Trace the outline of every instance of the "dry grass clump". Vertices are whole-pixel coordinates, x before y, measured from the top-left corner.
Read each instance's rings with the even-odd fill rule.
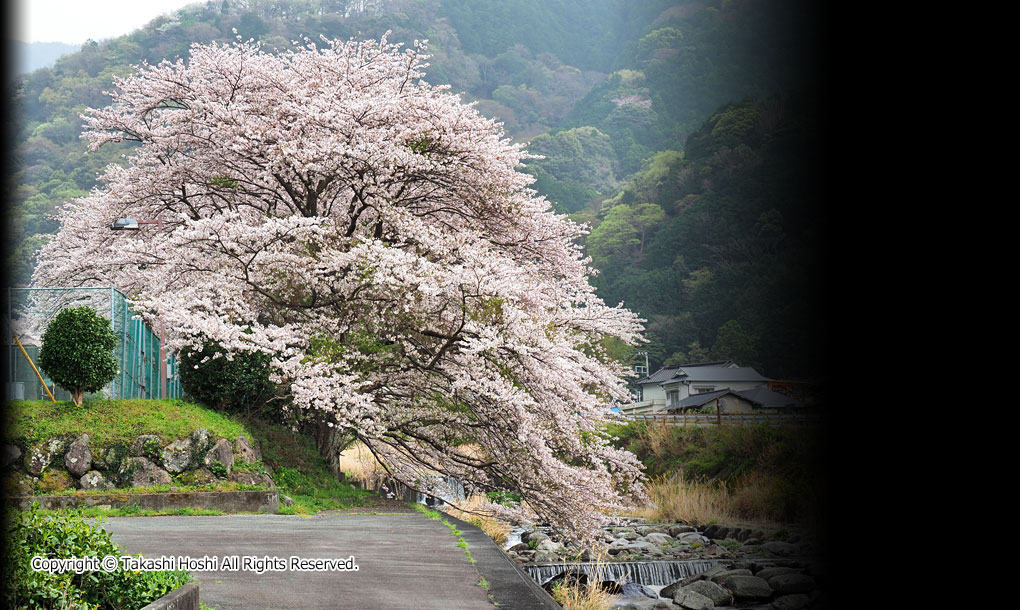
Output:
[[[490,516],[476,514],[486,501],[486,497],[479,495],[473,495],[460,504],[463,510],[448,504],[440,509],[452,516],[477,526],[498,544],[504,545],[512,528],[507,524]]]
[[[365,489],[377,489],[386,475],[385,471],[365,445],[361,443],[355,443],[340,453],[338,462],[340,471],[344,473],[348,479],[358,484]]]
[[[687,479],[681,470],[674,473],[657,477],[649,482],[647,489],[653,506],[636,510],[633,514],[654,521],[680,521],[692,524],[751,522],[758,523],[774,523],[782,521],[782,507],[776,506],[775,499],[777,481],[772,477],[758,473],[751,473],[730,486],[722,481],[711,483]]]
[[[601,555],[595,563],[592,570],[589,574],[586,582],[582,583],[575,579],[567,578],[562,582],[553,586],[552,593],[554,600],[562,606],[564,610],[610,610],[612,595],[602,586],[602,581],[598,575],[604,559]]]
[[[635,515],[656,521],[680,521],[696,525],[713,522],[732,522],[735,516],[725,483],[714,486],[685,479],[683,472],[679,471],[673,474],[656,477],[648,483],[647,490],[653,506],[642,508],[635,511]]]

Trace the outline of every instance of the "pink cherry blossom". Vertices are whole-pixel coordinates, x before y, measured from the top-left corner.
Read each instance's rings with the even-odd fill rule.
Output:
[[[114,284],[130,295],[134,308],[149,322],[166,330],[169,350],[187,350],[205,340],[217,340],[229,350],[261,350],[271,355],[276,380],[290,389],[294,410],[329,422],[343,437],[363,441],[399,480],[417,489],[436,471],[456,477],[470,490],[510,490],[526,498],[524,507],[503,513],[517,519],[540,519],[577,536],[589,534],[620,509],[645,500],[640,462],[631,454],[612,447],[602,427],[614,406],[628,400],[623,367],[608,357],[602,345],[607,336],[632,344],[640,341],[641,321],[630,311],[601,302],[587,280],[594,271],[575,241],[586,229],[551,211],[549,203],[528,187],[533,179],[519,170],[529,154],[505,137],[500,126],[445,89],[424,83],[423,45],[405,49],[382,40],[307,42],[296,51],[268,53],[252,42],[192,46],[189,60],[139,66],[134,75],[116,80],[112,105],[83,114],[91,148],[126,139],[140,144],[122,166],[109,166],[98,189],[60,210],[61,233],[42,250],[35,278],[37,286]],[[109,230],[112,222],[125,217],[159,221],[134,232]]]

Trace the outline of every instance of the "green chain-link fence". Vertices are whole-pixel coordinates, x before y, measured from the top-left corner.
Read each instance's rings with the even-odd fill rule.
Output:
[[[163,355],[159,336],[132,312],[124,294],[112,287],[89,287],[85,288],[11,288],[6,291],[4,334],[7,349],[3,350],[5,383],[5,398],[33,400],[49,399],[34,372],[13,337],[17,337],[38,368],[38,355],[42,335],[48,323],[61,309],[87,305],[110,321],[117,340],[115,355],[119,363],[119,370],[113,381],[97,394],[113,398],[178,398],[182,394],[175,355]],[[54,384],[40,368],[43,379],[58,400],[70,400],[70,393]]]

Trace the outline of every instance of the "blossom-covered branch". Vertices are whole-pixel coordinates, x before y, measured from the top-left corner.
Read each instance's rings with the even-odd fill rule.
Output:
[[[117,80],[112,106],[87,112],[85,136],[93,147],[128,138],[141,143],[124,167],[108,167],[101,187],[61,210],[61,233],[42,250],[36,284],[65,285],[103,280],[128,292],[140,314],[168,330],[167,347],[182,351],[212,339],[228,350],[259,350],[271,355],[277,381],[288,386],[296,409],[319,416],[370,447],[399,479],[414,487],[432,470],[452,475],[472,489],[518,492],[538,517],[579,534],[592,532],[614,510],[643,497],[640,465],[632,454],[612,448],[602,428],[613,406],[628,399],[621,368],[601,348],[604,337],[638,342],[641,322],[628,310],[603,304],[587,281],[593,270],[575,242],[585,229],[557,214],[529,186],[532,179],[518,169],[529,155],[503,136],[499,126],[444,89],[424,83],[422,46],[405,49],[382,41],[329,41],[274,55],[251,43],[193,46],[189,60],[141,66],[135,75]],[[141,231],[112,233],[109,224],[119,218],[159,219]]]

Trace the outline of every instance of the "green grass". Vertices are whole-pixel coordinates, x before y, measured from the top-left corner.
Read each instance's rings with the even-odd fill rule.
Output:
[[[473,558],[467,544],[466,540],[461,536],[462,532],[452,523],[443,516],[440,512],[427,508],[421,504],[415,503],[411,505],[413,509],[421,513],[430,519],[439,521],[448,527],[453,535],[457,537],[457,546],[463,549],[470,563],[474,564],[477,562]]]
[[[142,434],[156,434],[165,442],[186,438],[195,430],[203,428],[218,436],[233,440],[240,436],[250,436],[244,425],[218,412],[177,399],[155,400],[138,399],[118,400],[104,400],[87,401],[79,408],[69,401],[53,403],[48,401],[11,401],[7,403],[7,436],[16,442],[34,445],[52,438],[72,439],[83,433],[88,433],[93,446],[108,446],[118,444],[129,444]]]
[[[327,461],[318,453],[313,440],[308,437],[294,432],[288,427],[251,419],[248,423],[248,428],[259,442],[262,449],[262,460],[281,493],[292,498],[296,504],[292,506],[281,506],[278,514],[311,515],[323,510],[344,509],[365,505],[378,494],[358,488],[350,483],[339,481],[331,470]]]
[[[109,489],[94,489],[90,490],[72,489],[50,492],[42,495],[57,496],[85,496],[108,495],[135,494],[165,493],[172,492],[177,493],[219,491],[262,491],[270,489],[266,486],[258,485],[251,485],[228,481],[222,481],[201,485],[159,485],[155,486]]]
[[[87,507],[72,509],[76,514],[86,518],[126,517],[169,516],[217,516],[227,514],[222,511],[210,509],[188,508],[164,509],[144,509],[135,503],[121,507],[115,508],[93,507]],[[69,512],[65,510],[39,509],[38,514],[48,516]]]

